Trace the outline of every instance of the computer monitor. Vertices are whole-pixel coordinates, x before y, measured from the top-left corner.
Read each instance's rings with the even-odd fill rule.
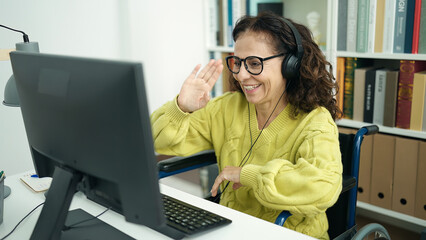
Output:
[[[87,233],[78,233],[86,228],[77,228],[70,231],[62,231],[74,193],[81,190],[87,197],[124,215],[126,221],[145,225],[173,238],[182,238],[183,234],[166,225],[158,181],[158,171],[156,165],[146,93],[141,63],[95,59],[47,54],[20,52],[10,52],[12,66],[20,101],[22,114],[35,169],[40,177],[52,176],[53,178],[44,206],[32,235],[32,239],[54,239],[63,238],[76,239],[80,236],[87,237]],[[114,238],[109,232],[97,229],[95,235],[102,239],[101,234]]]

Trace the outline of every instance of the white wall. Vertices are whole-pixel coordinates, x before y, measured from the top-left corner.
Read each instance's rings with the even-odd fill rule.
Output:
[[[183,81],[197,63],[207,63],[207,55],[203,31],[203,1],[197,0],[88,0],[61,1],[57,0],[0,0],[0,24],[25,31],[29,36],[31,41],[39,42],[40,52],[103,58],[140,61],[143,63],[148,95],[148,99],[151,112],[175,96],[178,92]],[[20,109],[0,105],[0,168],[10,175],[33,168]],[[14,48],[15,43],[22,41],[22,35],[0,28],[0,49]],[[0,65],[0,100],[3,100],[4,87],[12,72],[9,61],[2,61]]]

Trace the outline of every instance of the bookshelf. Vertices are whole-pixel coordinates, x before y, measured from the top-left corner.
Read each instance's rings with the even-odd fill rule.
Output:
[[[420,233],[426,229],[426,220],[387,209],[383,208],[365,202],[357,201],[357,214],[363,215],[378,221],[396,226],[415,232]],[[332,10],[333,14],[332,22],[333,20],[332,33],[332,54],[331,61],[334,66],[338,57],[344,57],[361,58],[387,61],[387,63],[398,62],[401,60],[415,60],[426,61],[426,54],[389,53],[356,52],[352,51],[341,51],[337,50],[338,28],[338,5],[341,0],[333,2]],[[389,127],[381,125],[378,125],[381,133],[403,137],[405,137],[422,140],[426,140],[426,132],[416,131],[394,127]],[[358,129],[371,123],[356,121],[348,119],[342,119],[337,121],[338,126]]]
[[[281,0],[284,4],[284,16],[291,18],[296,21],[306,25],[304,18],[307,12],[316,10],[320,12],[322,25],[325,30],[323,34],[325,44],[322,48],[324,54],[333,66],[334,75],[336,76],[336,61],[338,57],[352,57],[379,60],[382,60],[387,63],[399,63],[399,60],[417,60],[426,61],[426,54],[387,53],[358,52],[337,50],[338,28],[338,5],[341,0]],[[422,232],[426,227],[426,221],[422,219],[411,216],[387,209],[382,208],[366,203],[358,201],[357,208],[358,214],[367,216],[376,220],[376,221],[383,222],[402,227],[415,232]],[[422,140],[426,140],[426,132],[416,131],[379,125],[380,133]],[[233,47],[215,45],[211,43],[211,33],[208,28],[211,27],[210,19],[207,15],[206,20],[206,46],[209,53],[221,54],[226,53],[228,54],[233,52]],[[337,121],[338,126],[358,129],[371,123],[357,121],[346,119],[342,119]],[[211,12],[211,1],[220,1],[218,0],[204,0],[206,12]],[[316,4],[323,5],[320,9]],[[275,2],[275,0],[270,1]]]

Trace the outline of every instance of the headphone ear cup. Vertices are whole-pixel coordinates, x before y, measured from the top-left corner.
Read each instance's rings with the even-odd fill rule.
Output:
[[[283,61],[282,66],[282,76],[288,80],[290,80],[298,78],[299,74],[299,67],[300,65],[298,60],[297,57],[291,54],[288,54]]]

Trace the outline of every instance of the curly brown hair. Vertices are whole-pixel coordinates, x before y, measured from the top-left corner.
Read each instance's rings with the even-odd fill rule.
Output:
[[[298,79],[291,79],[288,84],[286,98],[288,102],[294,106],[293,117],[296,117],[301,111],[305,112],[309,112],[317,107],[322,106],[326,108],[331,114],[334,120],[342,117],[342,112],[337,105],[337,100],[333,97],[339,92],[339,87],[332,73],[333,69],[331,64],[327,61],[323,53],[313,39],[311,32],[306,26],[296,23],[290,19],[286,19],[292,23],[301,35],[304,52],[300,66],[300,73]],[[283,53],[287,54],[290,53],[296,55],[297,52],[296,41],[291,29],[283,20],[283,18],[272,13],[268,12],[264,12],[255,17],[251,16],[244,16],[238,20],[233,31],[233,38],[235,42],[244,32],[250,31],[265,34],[267,38],[271,40],[271,43],[276,54]],[[229,80],[231,89],[243,92],[239,84],[231,75]]]

